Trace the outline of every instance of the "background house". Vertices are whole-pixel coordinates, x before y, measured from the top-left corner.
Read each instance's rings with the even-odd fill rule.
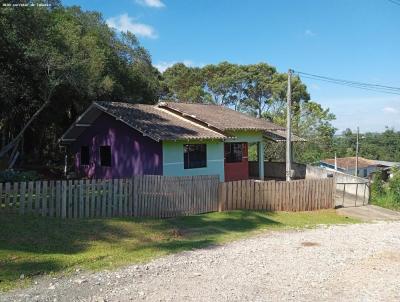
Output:
[[[133,104],[113,102],[95,102],[83,113],[61,138],[61,143],[69,145],[69,152],[73,155],[75,170],[80,177],[95,178],[117,178],[148,174],[155,175],[178,176],[207,175],[219,175],[221,181],[249,179],[248,149],[250,144],[257,145],[258,173],[260,178],[264,179],[264,139],[283,141],[285,133],[284,128],[262,119],[258,119],[222,106],[201,104],[173,103],[160,103],[156,105]]]
[[[378,170],[389,168],[393,166],[399,165],[400,163],[384,161],[366,159],[362,157],[358,157],[358,169],[357,176],[362,177],[369,177],[370,174]],[[325,168],[335,170],[335,160],[336,162],[336,167],[337,171],[338,171],[352,175],[355,175],[356,163],[356,157],[343,157],[345,158],[329,159],[325,159],[320,161],[320,166]]]

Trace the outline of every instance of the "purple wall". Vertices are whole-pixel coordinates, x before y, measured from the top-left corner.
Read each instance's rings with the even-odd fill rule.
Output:
[[[74,155],[76,169],[80,177],[97,178],[121,178],[130,177],[134,175],[162,175],[162,144],[142,135],[142,134],[107,114],[103,113],[77,140],[72,146],[71,150]],[[100,153],[99,148],[106,145],[111,146],[112,163],[111,167],[102,167],[100,164]],[[89,146],[90,152],[90,166],[80,166],[80,152],[81,146]]]

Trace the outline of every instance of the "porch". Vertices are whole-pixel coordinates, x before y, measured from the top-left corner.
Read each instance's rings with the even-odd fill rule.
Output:
[[[274,130],[274,131],[251,133],[245,133],[235,134],[236,138],[225,140],[224,145],[224,176],[225,181],[231,181],[251,179],[268,180],[285,180],[286,172],[286,163],[283,161],[266,161],[265,158],[269,156],[265,154],[272,145],[280,146],[276,150],[280,150],[279,154],[285,150],[286,136],[286,132],[282,130]],[[293,179],[304,179],[306,172],[306,165],[294,163],[292,158]],[[292,144],[296,142],[305,142],[305,140],[297,136],[292,134]]]

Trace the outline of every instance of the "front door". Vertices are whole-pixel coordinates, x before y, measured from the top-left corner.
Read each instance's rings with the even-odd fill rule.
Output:
[[[249,178],[248,155],[248,143],[244,142],[235,142],[233,143],[225,143],[224,146],[225,151],[224,162],[225,181],[244,180]]]

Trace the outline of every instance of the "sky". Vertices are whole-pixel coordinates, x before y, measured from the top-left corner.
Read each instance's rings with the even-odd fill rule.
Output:
[[[152,55],[153,64],[162,71],[176,62],[183,62],[189,66],[201,66],[227,61],[240,64],[252,64],[264,62],[274,66],[281,72],[286,72],[289,68],[298,71],[342,79],[400,87],[400,6],[388,0],[237,0],[63,0],[64,5],[79,5],[85,10],[93,10],[101,12],[108,24],[117,30],[129,30],[137,35],[141,43]],[[356,89],[308,79],[302,79],[307,85],[312,100],[322,104],[338,117],[334,123],[339,133],[347,128],[354,129],[359,126],[361,132],[370,131],[384,131],[386,126],[400,130],[400,96]]]

